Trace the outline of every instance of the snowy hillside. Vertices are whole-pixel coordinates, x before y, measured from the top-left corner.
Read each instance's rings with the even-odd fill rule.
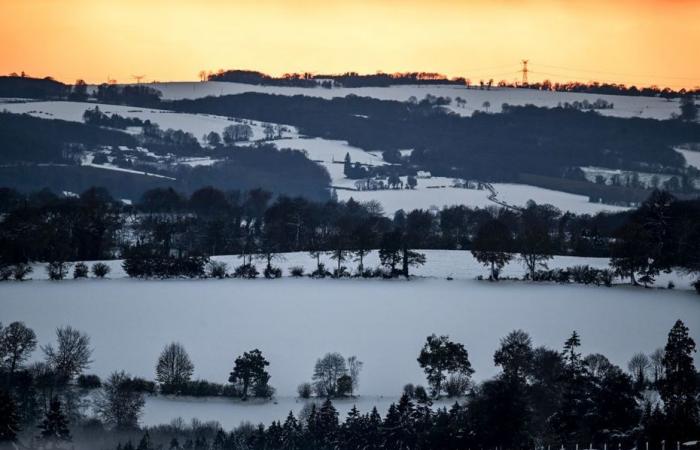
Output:
[[[2,102],[0,98],[0,109],[19,114],[26,113],[36,117],[47,119],[58,119],[76,122],[83,122],[83,115],[86,110],[98,107],[104,113],[110,115],[115,114],[125,117],[151,121],[156,124],[162,129],[175,129],[191,133],[197,138],[201,140],[204,135],[212,131],[221,134],[224,128],[235,123],[236,119],[214,115],[177,113],[163,110],[125,106],[83,102],[51,101]],[[253,133],[252,140],[259,140],[264,138],[263,123],[245,119],[245,123],[251,126]],[[283,133],[285,137],[294,137],[298,136],[295,127],[287,126],[287,131]]]
[[[634,117],[667,119],[679,110],[679,101],[652,97],[605,95],[581,93],[541,91],[528,89],[496,88],[489,90],[471,89],[461,86],[429,85],[401,85],[385,87],[337,88],[309,88],[268,86],[212,81],[210,82],[185,82],[153,83],[148,86],[163,92],[163,99],[173,100],[237,94],[251,92],[285,95],[304,95],[325,98],[344,97],[348,95],[365,96],[385,100],[408,101],[412,96],[421,101],[427,95],[447,97],[452,99],[451,110],[462,115],[470,115],[475,111],[501,112],[501,104],[520,105],[529,104],[546,107],[555,107],[560,103],[589,100],[591,103],[600,98],[614,104],[614,108],[598,110],[601,114],[619,117]],[[457,105],[456,98],[467,100],[464,107]],[[483,104],[489,102],[488,107]]]
[[[452,179],[437,177],[419,179],[416,189],[356,190],[356,180],[346,178],[343,172],[343,162],[346,155],[350,156],[352,162],[370,166],[382,166],[387,164],[379,152],[367,152],[342,141],[302,137],[294,127],[284,126],[283,138],[270,141],[280,148],[291,148],[305,151],[309,159],[323,165],[331,176],[331,187],[338,187],[336,194],[340,200],[354,199],[361,202],[376,200],[382,204],[387,215],[391,215],[399,209],[409,210],[460,205],[475,207],[497,206],[487,191],[456,188]],[[22,102],[8,101],[0,107],[14,113],[26,113],[37,117],[82,122],[84,112],[97,106],[105,113],[151,121],[159,125],[161,129],[171,128],[191,133],[200,140],[209,132],[221,133],[224,128],[239,120],[216,115],[180,113],[162,110],[81,102],[47,101],[36,102],[32,101]],[[520,184],[494,184],[498,201],[514,206],[524,206],[530,199],[541,204],[549,203],[563,211],[592,214],[602,211],[617,211],[627,209],[622,207],[590,202],[586,196],[578,195]],[[354,90],[367,92],[382,98],[398,98],[418,90],[427,93],[437,90],[443,95],[459,92],[474,95],[523,95],[538,94],[548,96],[555,93],[513,89],[487,91],[469,90],[452,86],[400,86],[388,88],[359,88]],[[191,83],[192,92],[203,94],[212,86],[246,89],[267,87],[230,83],[207,82],[203,83]],[[264,138],[263,122],[244,120],[253,130],[253,140],[238,145],[247,145]],[[334,92],[340,94],[348,90],[339,88],[331,89],[274,88],[291,94],[297,91],[310,91],[325,95]],[[182,83],[168,83],[157,86],[166,88],[166,97],[176,98],[176,92],[187,91]],[[216,160],[201,157],[177,160],[178,163],[192,166],[213,164]],[[689,164],[700,164],[692,159],[699,153],[686,150],[679,150],[689,160]],[[92,164],[96,167],[140,173],[145,172],[122,169],[110,164]],[[91,165],[92,156],[88,155],[83,164]],[[657,99],[634,97],[640,101],[652,101]],[[598,172],[590,173],[593,180]],[[404,150],[404,155],[412,150]],[[139,132],[138,128],[129,131]]]

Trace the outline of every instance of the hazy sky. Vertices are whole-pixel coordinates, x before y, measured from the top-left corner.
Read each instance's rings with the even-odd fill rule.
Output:
[[[33,77],[50,75],[67,83],[81,77],[90,82],[105,82],[109,76],[121,82],[133,82],[132,75],[146,75],[146,80],[195,80],[199,71],[235,68],[255,69],[274,74],[296,71],[326,72],[433,71],[472,78],[516,79],[520,59],[530,59],[531,79],[588,81],[592,79],[648,85],[655,84],[676,87],[700,85],[700,0],[619,0],[470,0],[374,0],[298,0],[0,0],[0,74],[24,71]]]

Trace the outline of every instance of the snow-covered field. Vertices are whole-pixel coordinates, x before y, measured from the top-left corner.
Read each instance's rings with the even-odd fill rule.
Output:
[[[156,359],[163,346],[174,340],[183,343],[195,363],[195,377],[225,383],[236,355],[258,347],[270,361],[271,383],[277,388],[278,404],[244,405],[232,401],[153,398],[148,401],[143,422],[151,424],[167,422],[179,416],[221,420],[225,425],[236,425],[240,420],[265,421],[283,417],[291,408],[297,412],[302,406],[293,398],[297,384],[310,380],[315,359],[332,350],[359,357],[365,364],[360,383],[361,406],[367,410],[373,403],[384,409],[405,383],[426,383],[415,358],[428,334],[447,334],[466,345],[478,380],[496,374],[491,357],[501,337],[517,327],[529,331],[536,345],[560,348],[573,329],[581,333],[584,353],[601,352],[623,367],[634,352],[649,352],[664,344],[668,331],[678,317],[684,320],[697,340],[700,336],[700,298],[687,288],[689,279],[671,273],[678,286],[676,290],[546,284],[504,281],[499,283],[472,280],[474,275],[485,272],[466,252],[428,251],[428,264],[416,272],[427,277],[409,280],[321,280],[284,278],[277,280],[137,280],[122,278],[116,269],[109,280],[82,280],[10,282],[0,284],[0,316],[4,323],[20,319],[35,330],[41,343],[51,342],[56,327],[69,324],[90,334],[94,351],[91,372],[104,376],[117,369],[153,379]],[[602,259],[559,257],[550,266],[588,263],[600,267],[608,263]],[[289,254],[282,265],[313,264],[306,254]],[[511,263],[505,274],[522,274],[522,267]],[[236,257],[221,257],[234,264]],[[34,277],[43,275],[38,267]],[[443,279],[452,274],[454,281]],[[375,254],[367,262],[374,264]]]
[[[603,99],[614,104],[614,108],[598,110],[601,114],[619,117],[635,117],[667,119],[674,113],[678,113],[679,105],[677,100],[668,101],[662,98],[541,91],[528,89],[496,88],[489,90],[470,89],[460,86],[420,85],[399,85],[386,87],[338,88],[327,89],[319,87],[311,88],[265,86],[224,82],[171,82],[149,84],[149,86],[162,91],[164,99],[187,99],[255,92],[284,95],[304,95],[325,98],[344,97],[351,94],[386,100],[408,101],[411,96],[421,101],[427,94],[452,98],[451,110],[462,115],[471,115],[475,110],[491,112],[500,112],[503,103],[514,105],[532,104],[537,106],[554,107],[561,103],[587,100],[593,102],[598,99]],[[466,100],[466,107],[459,107],[454,100],[459,97]],[[489,107],[484,107],[484,102],[489,102]]]
[[[433,207],[440,209],[447,206],[464,205],[472,207],[500,206],[488,198],[490,193],[486,190],[465,189],[452,187],[452,180],[448,178],[434,177],[430,179],[419,179],[417,187],[413,190],[405,189],[394,190],[360,191],[336,190],[339,200],[347,200],[351,198],[360,202],[375,200],[381,203],[387,215],[392,216],[394,212],[400,209],[407,211],[415,209],[429,209]],[[513,206],[523,207],[530,199],[539,204],[550,204],[562,210],[582,214],[593,214],[603,211],[619,211],[629,209],[625,207],[589,202],[587,197],[528,185],[518,184],[492,183],[497,193],[497,199]]]
[[[19,114],[26,113],[36,117],[47,119],[58,119],[76,122],[83,122],[83,114],[88,109],[93,109],[97,106],[104,113],[109,115],[116,114],[125,117],[147,120],[157,124],[164,130],[170,128],[192,133],[197,139],[202,140],[203,136],[213,131],[221,134],[224,128],[235,123],[234,119],[217,115],[180,113],[163,110],[86,102],[52,101],[25,101],[27,102],[0,103],[0,109]],[[252,140],[259,140],[264,138],[263,123],[245,119],[245,123],[249,124],[253,131]],[[285,126],[288,130],[282,135],[286,137],[298,137],[295,127]]]

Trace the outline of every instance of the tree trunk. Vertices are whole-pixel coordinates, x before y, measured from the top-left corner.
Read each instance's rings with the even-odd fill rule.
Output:
[[[402,260],[403,265],[402,272],[403,270],[403,274],[408,280],[409,276],[408,253],[408,250],[406,245],[404,243],[403,250],[403,262]]]

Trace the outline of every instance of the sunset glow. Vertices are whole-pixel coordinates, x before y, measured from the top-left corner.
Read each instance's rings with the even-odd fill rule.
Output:
[[[122,82],[133,82],[132,75],[146,75],[146,81],[194,80],[200,70],[243,68],[264,71],[275,75],[295,71],[325,72],[434,71],[453,76],[517,80],[520,59],[530,59],[532,80],[602,81],[681,88],[700,85],[700,1],[548,1],[544,0],[440,1],[352,1],[106,0],[0,0],[0,75],[23,71],[33,76],[50,76],[69,83],[80,77],[94,83],[112,78]]]

